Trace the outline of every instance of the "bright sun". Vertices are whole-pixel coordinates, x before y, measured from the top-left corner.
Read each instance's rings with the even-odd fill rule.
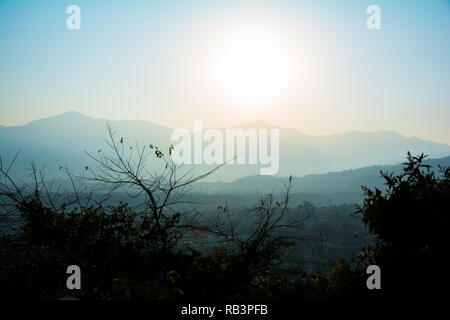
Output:
[[[282,38],[269,32],[263,32],[247,31],[228,36],[220,45],[213,57],[212,65],[210,69],[213,82],[221,95],[230,100],[233,104],[245,107],[259,106],[265,104],[278,101],[291,92],[296,74],[295,59],[293,51]]]

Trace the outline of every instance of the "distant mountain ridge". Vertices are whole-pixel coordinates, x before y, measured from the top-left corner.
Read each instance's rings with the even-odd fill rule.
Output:
[[[321,136],[310,136],[290,128],[280,128],[280,169],[277,176],[317,174],[376,165],[385,165],[404,161],[407,151],[417,154],[423,152],[433,158],[450,156],[450,145],[422,140],[418,138],[407,138],[395,131],[383,131],[365,132],[351,131],[341,134]],[[33,160],[38,166],[45,166],[49,174],[58,174],[59,165],[67,165],[75,171],[90,163],[84,151],[95,153],[99,148],[104,148],[107,136],[106,127],[107,119],[95,119],[77,112],[72,111],[54,117],[36,120],[22,126],[0,126],[0,154],[4,162],[10,160],[19,149],[21,153],[14,168],[16,174],[23,174]],[[147,121],[128,120],[108,121],[117,131],[117,135],[124,138],[127,143],[133,145],[136,141],[143,145],[154,144],[165,150],[172,142],[170,138],[173,129]],[[209,181],[233,181],[239,178],[259,174],[260,165],[226,165],[209,177]],[[261,119],[235,128],[271,129],[278,127]],[[195,171],[201,173],[214,166],[196,165]]]
[[[323,174],[312,174],[299,177],[293,176],[292,192],[297,193],[340,193],[345,192],[357,194],[362,194],[361,185],[373,188],[385,189],[384,180],[380,175],[380,171],[394,173],[401,173],[404,164],[397,164],[395,165],[386,165],[382,166],[378,165]],[[235,180],[227,183],[219,183],[199,182],[194,190],[199,193],[220,194],[265,193],[283,191],[283,185],[288,182],[289,177],[281,177],[254,175]],[[424,164],[430,165],[435,172],[439,174],[439,166],[444,167],[450,167],[450,156],[442,158],[434,159],[425,159]]]

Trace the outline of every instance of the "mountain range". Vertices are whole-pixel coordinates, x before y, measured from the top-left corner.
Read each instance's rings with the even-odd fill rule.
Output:
[[[124,141],[132,147],[136,141],[141,145],[153,144],[165,150],[174,142],[169,139],[174,129],[146,121],[125,120],[111,121],[104,119],[96,119],[71,111],[57,116],[34,121],[22,126],[0,126],[0,154],[4,164],[11,160],[17,151],[21,152],[12,170],[13,174],[23,176],[32,161],[39,167],[45,167],[48,175],[58,174],[58,167],[67,165],[72,171],[79,171],[86,165],[93,165],[84,150],[95,154],[98,149],[104,148],[107,137],[106,125],[108,121],[117,132],[117,137],[124,137]],[[334,135],[313,136],[304,134],[294,129],[282,128],[268,122],[260,120],[236,127],[244,129],[269,129],[278,128],[280,133],[280,148],[279,152],[280,164],[277,176],[301,176],[353,169],[376,165],[396,164],[404,161],[407,151],[415,154],[424,153],[433,158],[450,156],[450,145],[405,136],[395,131],[380,131],[366,132],[352,131]],[[229,182],[242,178],[259,174],[260,165],[226,165],[208,177],[206,181],[216,181]],[[195,165],[195,172],[202,173],[214,166]],[[263,177],[269,180],[274,177]]]
[[[377,188],[383,191],[386,189],[385,181],[380,174],[381,171],[387,173],[399,174],[402,170],[403,164],[379,166],[379,165],[322,174],[312,174],[301,177],[293,177],[291,191],[294,194],[301,194],[300,199],[312,202],[316,205],[354,203],[359,203],[363,198],[363,191],[361,186],[366,186],[372,189]],[[239,195],[244,195],[248,198],[254,195],[258,196],[262,194],[282,192],[289,178],[287,177],[280,177],[255,175],[238,179],[231,182],[201,182],[196,185],[195,192],[201,194],[234,196]],[[424,164],[429,165],[436,174],[440,176],[439,166],[444,167],[450,167],[450,156],[448,157],[433,159],[425,159]]]

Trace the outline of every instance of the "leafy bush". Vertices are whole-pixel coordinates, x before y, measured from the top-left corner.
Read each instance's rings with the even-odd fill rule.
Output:
[[[424,155],[414,156],[408,153],[408,162],[404,164],[403,172],[397,175],[381,173],[386,182],[387,188],[385,193],[378,189],[372,190],[364,188],[366,197],[363,204],[358,208],[363,220],[374,234],[376,241],[375,247],[366,248],[366,257],[371,263],[381,266],[383,288],[393,294],[400,293],[421,295],[425,292],[435,292],[436,287],[443,284],[433,278],[437,268],[441,263],[441,258],[447,250],[449,224],[450,176],[450,168],[441,168],[437,175],[430,166],[423,164]],[[443,276],[438,278],[444,280]]]

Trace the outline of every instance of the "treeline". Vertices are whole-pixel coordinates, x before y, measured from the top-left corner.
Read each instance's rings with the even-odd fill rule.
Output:
[[[428,292],[437,284],[429,281],[446,247],[446,233],[449,226],[450,170],[442,167],[439,176],[427,165],[423,164],[424,156],[409,156],[400,174],[382,174],[387,190],[364,188],[365,196],[363,205],[348,212],[360,218],[350,218],[339,211],[350,207],[317,208],[307,203],[290,207],[292,178],[287,179],[283,193],[263,195],[254,205],[238,210],[230,203],[220,203],[212,210],[200,212],[193,201],[187,197],[190,186],[215,170],[199,176],[186,174],[177,176],[177,167],[164,152],[153,146],[130,148],[109,129],[109,151],[90,155],[97,164],[96,168],[85,168],[86,175],[76,176],[62,168],[73,185],[72,193],[62,192],[45,178],[45,173],[32,166],[30,183],[22,183],[9,176],[10,165],[0,164],[0,187],[2,235],[0,241],[0,295],[4,298],[56,299],[69,295],[84,299],[205,299],[222,300],[245,299],[327,299],[358,298]],[[132,206],[125,203],[110,205],[89,196],[100,189],[107,196],[119,188],[127,188],[130,195],[145,200]],[[382,290],[368,290],[366,286],[366,266],[377,264],[382,270]],[[82,275],[82,290],[66,290],[66,270],[69,265],[79,265]],[[166,171],[156,174],[146,171],[146,161],[163,161]],[[323,269],[314,264],[315,259],[325,263],[333,266]],[[88,181],[91,191],[83,189],[82,181]]]

